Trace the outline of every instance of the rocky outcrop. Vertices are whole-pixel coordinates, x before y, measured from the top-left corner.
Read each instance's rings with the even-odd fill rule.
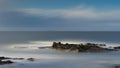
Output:
[[[38,49],[44,49],[51,48],[51,46],[47,46],[43,47],[38,47]]]
[[[119,50],[120,50],[120,46],[116,47],[113,48]]]
[[[7,61],[0,60],[0,65],[9,64],[15,63],[9,60],[5,60]]]
[[[0,56],[0,60],[8,59],[12,59],[10,57],[6,57],[2,56],[1,58]]]
[[[106,51],[111,51],[112,49],[103,48],[102,46],[107,46],[104,44],[99,44],[89,43],[81,44],[83,43],[79,44],[67,44],[69,43],[63,44],[60,42],[56,43],[58,42],[53,42],[52,48],[54,49],[65,50],[73,51],[82,52],[93,52]]]
[[[120,68],[120,65],[115,65],[110,68]]]
[[[2,56],[1,58],[0,56],[0,65],[11,64],[15,62],[11,61],[12,60],[25,60],[25,58],[16,58],[6,57]],[[35,59],[33,58],[26,58],[26,60],[31,61],[35,61]]]
[[[36,60],[33,58],[28,58],[27,60],[32,61]]]
[[[12,59],[13,60],[24,60],[26,58],[16,58],[6,57],[2,56],[1,58],[0,56],[0,60]]]
[[[0,65],[9,64],[15,63],[7,59],[11,59],[8,57],[0,57]]]

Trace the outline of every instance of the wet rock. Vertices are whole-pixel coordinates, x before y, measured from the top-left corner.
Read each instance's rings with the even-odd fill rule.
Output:
[[[120,68],[120,66],[114,66],[111,68]]]
[[[27,60],[31,61],[35,61],[35,59],[33,58],[28,58]]]
[[[15,63],[14,62],[10,60],[24,60],[26,58],[16,58],[6,57],[2,56],[1,58],[0,56],[0,65],[9,64]],[[31,61],[35,61],[35,59],[33,58],[27,58],[27,60]]]
[[[60,42],[56,43],[58,42],[53,42],[52,48],[54,49],[65,50],[73,51],[84,52],[93,52],[106,51],[112,51],[112,49],[104,48],[100,46],[107,46],[104,44],[99,44],[89,43],[81,44],[83,43],[79,44],[67,44],[69,43],[63,44]]]
[[[1,58],[0,56],[0,60],[8,59],[12,59],[10,57],[6,57],[2,56]]]
[[[120,46],[116,47],[113,48],[119,50],[120,50]]]
[[[50,46],[47,46],[43,47],[38,47],[39,49],[43,49],[52,48]]]
[[[5,60],[7,61],[0,60],[0,65],[9,64],[15,63],[9,60]]]
[[[14,60],[24,60],[26,58],[11,58]]]
[[[24,60],[24,58],[16,58],[6,57],[2,56],[1,58],[0,56],[0,65],[11,64],[15,62],[11,61],[12,60]]]
[[[16,58],[6,57],[2,56],[1,58],[0,56],[0,60],[12,59],[15,60],[24,60],[24,58]]]

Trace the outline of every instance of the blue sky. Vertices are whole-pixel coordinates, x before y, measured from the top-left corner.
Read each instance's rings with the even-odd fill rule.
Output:
[[[69,8],[74,7],[79,5],[84,4],[88,6],[92,6],[99,9],[119,9],[120,4],[119,6],[120,0],[91,0],[93,1],[89,0],[28,0],[30,1],[26,0],[13,0],[16,1],[17,5],[17,7],[28,8],[35,8],[50,9],[54,9],[63,8],[61,9],[65,8]]]
[[[67,8],[65,7],[69,8],[68,7],[70,8],[74,6],[80,5],[81,4],[85,4],[98,7],[106,6],[110,6],[117,7],[119,6],[119,2],[120,2],[119,0],[91,0],[93,1],[89,0],[28,0],[30,1],[26,0],[11,0],[14,1],[17,3],[19,3],[20,6],[24,8],[24,7],[28,7],[27,8],[32,6],[33,7],[37,8],[35,7],[40,8]]]
[[[120,31],[120,0],[0,0],[0,30],[4,31],[5,30],[9,31],[10,30],[23,30],[30,31],[28,30],[37,31]]]

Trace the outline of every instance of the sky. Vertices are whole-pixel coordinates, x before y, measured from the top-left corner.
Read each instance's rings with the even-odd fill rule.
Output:
[[[120,0],[0,0],[0,31],[21,31],[120,31]]]

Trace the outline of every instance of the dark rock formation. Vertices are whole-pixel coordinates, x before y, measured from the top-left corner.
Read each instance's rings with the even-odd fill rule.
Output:
[[[3,60],[5,61],[1,60],[0,61],[0,65],[9,64],[15,63],[9,60]]]
[[[10,64],[15,63],[10,60],[24,60],[26,58],[16,58],[6,57],[2,56],[1,58],[0,56],[0,65]],[[34,61],[36,60],[33,58],[28,58],[25,60]]]
[[[40,49],[44,49],[51,48],[51,46],[47,46],[43,47],[37,47]]]
[[[116,66],[112,66],[111,68],[120,68],[120,65],[114,65]]]
[[[55,49],[67,50],[72,51],[85,52],[93,52],[106,51],[112,51],[112,49],[103,48],[100,46],[107,46],[104,44],[96,44],[92,43],[80,44],[67,44],[69,43],[63,44],[60,42],[56,43],[58,42],[53,42],[52,48]]]
[[[119,50],[120,50],[120,46],[116,47],[113,48]]]
[[[26,58],[12,58],[10,59],[17,60],[24,60]]]
[[[10,57],[6,57],[2,56],[1,58],[0,56],[0,65],[10,64],[15,63],[7,59],[12,59]]]
[[[6,57],[2,56],[1,58],[0,56],[0,60],[12,59],[15,60],[24,60],[26,58],[16,58]]]
[[[33,58],[28,58],[27,60],[32,61],[36,60]]]
[[[0,56],[0,60],[8,59],[12,59],[10,57],[6,57],[2,56],[1,58]]]

